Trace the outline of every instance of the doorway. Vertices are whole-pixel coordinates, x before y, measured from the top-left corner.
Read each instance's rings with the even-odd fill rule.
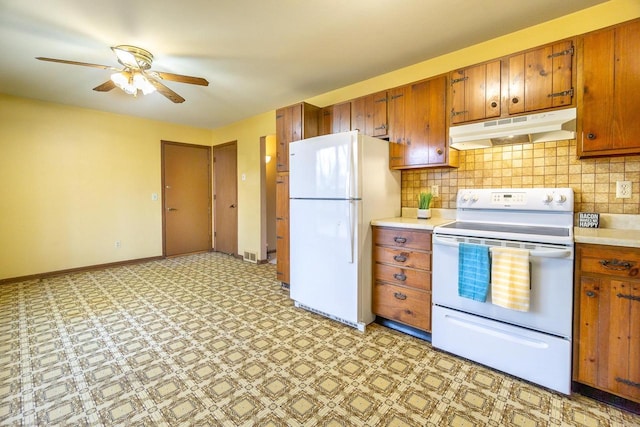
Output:
[[[163,256],[172,256],[207,251],[211,249],[211,171],[210,164],[211,152],[210,147],[165,141],[161,141],[162,168],[163,232]]]
[[[213,146],[214,176],[213,182],[214,188],[214,249],[215,251],[238,256],[238,220],[237,197],[237,141]]]

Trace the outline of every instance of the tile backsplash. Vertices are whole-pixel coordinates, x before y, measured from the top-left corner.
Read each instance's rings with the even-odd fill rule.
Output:
[[[640,156],[628,156],[588,159],[576,159],[576,140],[543,143],[513,145],[473,150],[459,151],[459,168],[441,168],[406,170],[402,171],[402,207],[417,207],[418,196],[421,191],[430,191],[433,184],[439,185],[439,197],[434,199],[431,207],[456,209],[456,195],[459,188],[520,188],[543,187],[570,187],[575,191],[575,212],[590,212],[624,214],[640,214]],[[616,181],[632,181],[632,197],[628,199],[616,199]]]

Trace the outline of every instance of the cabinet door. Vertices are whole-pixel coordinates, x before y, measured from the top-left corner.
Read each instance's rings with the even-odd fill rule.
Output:
[[[637,120],[637,112],[640,108],[640,99],[636,95],[640,89],[640,37],[640,21],[637,20],[614,28],[585,35],[579,40],[580,48],[578,58],[579,67],[578,82],[578,156],[619,155],[640,153],[640,120]]]
[[[450,89],[450,94],[452,106],[451,115],[451,123],[454,124],[501,116],[500,102],[501,98],[501,60],[475,66],[453,72],[449,75],[451,80]]]
[[[366,135],[377,137],[386,136],[388,132],[387,105],[387,91],[382,91],[377,93],[358,98],[351,101],[351,119],[352,123],[351,130],[357,130]]]
[[[572,61],[574,49],[571,40],[546,46],[510,57],[508,61],[509,69],[509,79],[508,110],[509,114],[516,114],[571,105],[573,96],[572,83]]]
[[[321,108],[320,112],[319,133],[321,135],[326,135],[332,133],[333,125],[333,106],[329,106],[327,107]]]
[[[333,106],[332,122],[331,131],[333,133],[345,132],[351,130],[351,113],[350,102],[345,103],[337,104]]]
[[[302,139],[302,130],[303,126],[302,117],[302,104],[297,104],[279,109],[276,113],[276,132],[277,146],[276,148],[277,172],[287,172],[289,160],[289,144],[290,142]]]
[[[367,129],[370,130],[370,135],[376,137],[384,136],[388,134],[388,106],[387,91],[380,91],[382,92],[375,93],[366,97],[367,123]]]
[[[580,299],[577,380],[584,383],[635,401],[640,401],[640,368],[637,363],[640,358],[640,283],[606,278],[582,277],[580,283]]]
[[[405,155],[408,165],[433,165],[445,163],[446,135],[446,107],[445,103],[446,91],[446,77],[443,76],[412,86],[411,107],[418,111],[417,120],[412,126],[412,143],[408,148],[409,156]],[[417,156],[414,156],[413,150],[417,150]]]
[[[389,122],[389,143],[390,154],[389,165],[391,168],[396,167],[402,167],[404,164],[405,142],[405,107],[408,96],[408,86],[401,87],[389,90],[388,106]]]
[[[289,283],[289,199],[289,175],[286,173],[278,173],[276,181],[276,246],[277,268],[277,280],[284,283]]]

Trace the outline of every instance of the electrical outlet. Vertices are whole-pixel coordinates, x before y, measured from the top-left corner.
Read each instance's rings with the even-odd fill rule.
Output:
[[[116,249],[117,248],[120,248],[121,246],[121,242],[120,240],[116,240],[114,245]]]
[[[624,199],[631,198],[632,194],[632,185],[631,181],[617,181],[616,184],[616,198],[622,198]]]
[[[431,186],[431,192],[433,197],[439,197],[439,186],[438,184],[434,184],[432,185]]]

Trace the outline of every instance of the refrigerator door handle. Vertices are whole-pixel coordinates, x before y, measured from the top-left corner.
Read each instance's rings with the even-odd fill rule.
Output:
[[[355,238],[354,234],[355,230],[355,226],[354,222],[355,216],[354,212],[355,208],[355,201],[351,200],[349,204],[349,224],[350,246],[350,258],[349,263],[352,264],[354,263],[354,252]]]
[[[354,173],[355,169],[354,158],[354,152],[353,154],[355,144],[353,139],[349,142],[348,155],[348,171],[346,179],[347,179],[346,186],[347,193],[347,197],[351,199],[355,197],[353,190],[354,186]]]

